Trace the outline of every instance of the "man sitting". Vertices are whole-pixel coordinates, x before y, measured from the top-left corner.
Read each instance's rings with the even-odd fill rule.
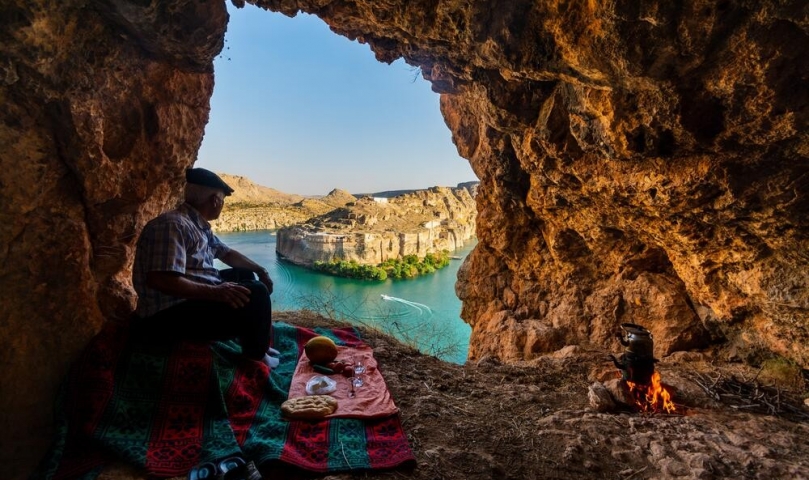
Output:
[[[273,283],[266,269],[220,241],[213,233],[209,221],[219,218],[225,200],[234,190],[213,172],[200,168],[193,168],[186,171],[185,202],[176,209],[162,214],[146,224],[137,243],[133,273],[133,284],[138,296],[134,329],[143,339],[151,341],[191,339],[196,340],[221,340],[238,338],[245,356],[251,359],[264,361],[271,367],[277,366],[278,359],[267,355],[271,337],[271,295]],[[212,265],[216,258],[232,268],[220,272]]]

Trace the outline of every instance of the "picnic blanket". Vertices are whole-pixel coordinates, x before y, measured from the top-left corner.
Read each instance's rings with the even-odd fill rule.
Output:
[[[90,343],[72,367],[57,402],[57,433],[52,446],[33,478],[62,479],[95,479],[110,460],[124,461],[144,469],[148,475],[156,477],[182,476],[199,463],[240,454],[259,465],[269,461],[281,461],[310,471],[321,472],[391,468],[415,461],[397,414],[373,419],[335,418],[317,421],[288,421],[281,418],[280,404],[287,399],[293,374],[306,341],[317,335],[329,336],[340,346],[365,347],[355,328],[303,328],[276,322],[273,327],[273,346],[281,352],[279,366],[271,371],[265,364],[243,358],[237,342],[182,342],[169,345],[146,344],[129,338],[129,324],[110,322]]]
[[[352,365],[356,362],[360,362],[366,369],[359,377],[363,384],[354,388],[352,397],[352,379],[337,374],[329,376],[336,382],[336,390],[329,395],[338,400],[338,406],[335,412],[327,416],[327,418],[341,417],[346,418],[370,418],[391,416],[399,412],[397,408],[374,358],[372,348],[366,345],[358,346],[338,346],[338,353],[336,360],[345,362]],[[306,383],[314,377],[323,375],[315,371],[304,353],[298,363],[289,390],[289,398],[293,398],[307,396]]]

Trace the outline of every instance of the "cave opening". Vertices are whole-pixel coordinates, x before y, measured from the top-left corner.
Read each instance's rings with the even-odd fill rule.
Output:
[[[370,194],[380,198],[437,186],[452,187],[478,180],[467,161],[458,154],[439,107],[439,96],[416,68],[400,59],[388,64],[378,61],[368,46],[333,33],[320,18],[302,12],[292,18],[248,5],[240,9],[229,6],[229,19],[224,48],[214,61],[215,80],[209,118],[195,166],[248,179],[251,183],[295,196],[322,197],[337,189],[358,197]],[[423,282],[387,282],[360,287],[357,282],[316,279],[277,257],[278,236],[259,230],[269,227],[234,225],[227,209],[221,222],[213,223],[224,243],[235,244],[281,280],[273,296],[274,310],[312,309],[357,323],[377,325],[379,318],[404,316],[406,320],[390,332],[403,341],[412,341],[410,330],[433,329],[435,334],[416,341],[422,351],[456,363],[465,362],[472,328],[460,318],[461,302],[454,293],[458,267],[477,242],[465,240],[462,248],[451,252],[453,264],[422,279],[440,287],[426,291],[418,286]],[[241,201],[238,190],[228,201],[232,206]],[[428,338],[443,338],[439,345]],[[426,311],[430,319],[417,318]]]
[[[356,194],[446,186],[477,180],[468,162],[459,156],[438,106],[439,95],[433,92],[419,70],[400,59],[389,65],[377,61],[369,47],[334,33],[317,16],[301,13],[292,18],[249,5],[239,9],[228,4],[230,18],[223,51],[214,61],[215,82],[210,115],[196,165],[220,172],[245,176],[255,183],[289,193],[311,196],[324,195],[336,188]]]

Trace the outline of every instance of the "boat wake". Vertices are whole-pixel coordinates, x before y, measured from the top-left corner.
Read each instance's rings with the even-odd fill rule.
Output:
[[[432,314],[432,311],[429,306],[420,303],[409,301],[404,299],[383,294],[380,295],[383,300],[396,302],[404,305],[412,307],[418,310],[420,314],[424,313],[424,310]]]

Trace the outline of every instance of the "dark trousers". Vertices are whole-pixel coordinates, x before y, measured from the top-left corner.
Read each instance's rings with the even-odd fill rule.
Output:
[[[250,289],[250,301],[245,307],[233,308],[226,303],[200,300],[188,300],[159,312],[149,318],[137,319],[134,328],[137,336],[146,341],[216,340],[238,339],[245,356],[257,360],[263,358],[270,344],[271,336],[271,306],[270,295],[265,285],[256,280],[252,272],[244,269],[227,269],[220,272],[223,280],[238,283]]]

